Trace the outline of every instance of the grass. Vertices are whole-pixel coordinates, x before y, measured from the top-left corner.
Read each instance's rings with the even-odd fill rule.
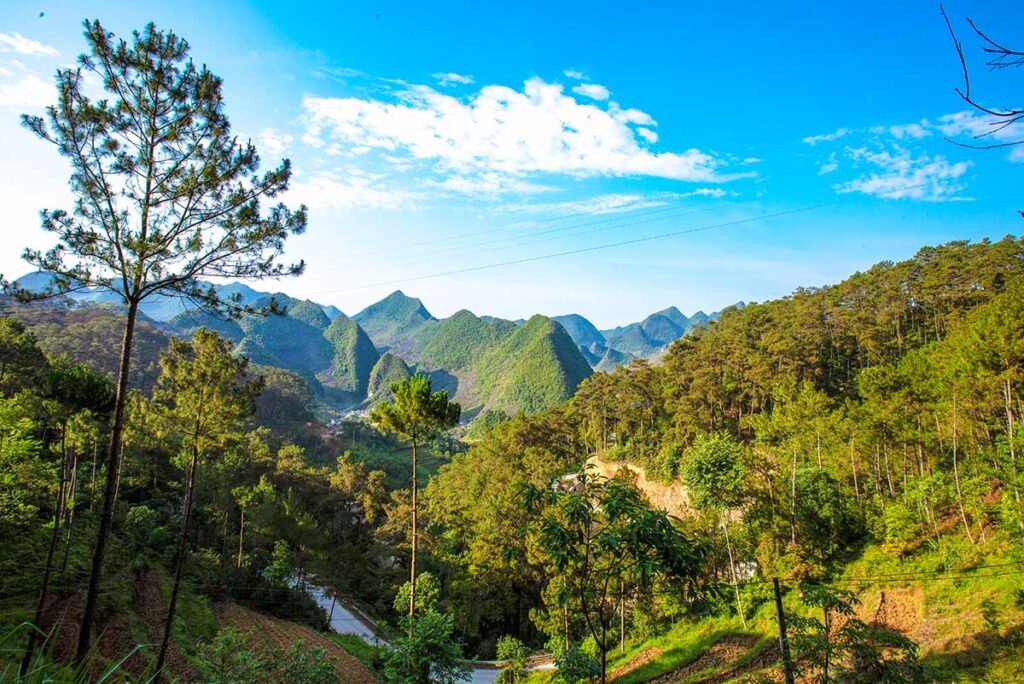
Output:
[[[336,634],[332,633],[327,636],[348,653],[356,658],[361,662],[369,669],[377,674],[376,667],[381,651],[379,647],[369,644],[360,637],[352,634]]]

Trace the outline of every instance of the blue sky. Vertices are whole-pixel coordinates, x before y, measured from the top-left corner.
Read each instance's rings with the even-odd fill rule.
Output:
[[[1020,233],[1024,154],[1007,150],[980,152],[953,146],[944,137],[967,140],[986,126],[954,94],[961,70],[935,2],[538,3],[367,3],[183,2],[24,3],[1,0],[0,5],[0,106],[1,176],[0,273],[20,275],[20,248],[48,244],[35,215],[41,207],[67,206],[66,169],[51,149],[17,127],[17,113],[38,111],[52,99],[51,72],[82,51],[81,19],[95,16],[120,35],[151,20],[188,38],[195,58],[224,78],[228,112],[238,133],[255,140],[267,161],[289,156],[296,172],[289,200],[310,205],[309,231],[289,244],[289,256],[307,260],[306,276],[266,287],[356,311],[397,288],[421,298],[436,316],[462,309],[508,317],[577,312],[608,328],[673,304],[687,313],[784,295],[797,287],[827,284],[881,260],[907,258],[921,245]],[[974,66],[976,92],[999,105],[1018,103],[1024,71],[989,74],[962,18],[969,16],[1011,45],[1024,43],[1024,6],[1010,2],[946,2]],[[524,262],[584,248],[592,251]]]

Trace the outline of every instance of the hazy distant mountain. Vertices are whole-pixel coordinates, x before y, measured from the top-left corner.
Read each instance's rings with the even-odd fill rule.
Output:
[[[627,365],[636,358],[631,354],[612,348],[607,348],[603,356],[599,358],[597,362],[593,364],[596,371],[603,372],[611,372],[615,367]]]
[[[566,400],[593,370],[609,371],[636,358],[656,359],[671,343],[694,328],[717,319],[719,312],[709,315],[699,312],[688,318],[674,306],[655,313],[641,321],[603,332],[578,313],[513,321],[462,311],[438,321],[419,300],[397,291],[350,318],[333,306],[259,290],[238,282],[214,286],[224,298],[237,296],[239,303],[259,308],[269,306],[272,300],[286,311],[283,315],[248,315],[235,322],[195,310],[186,310],[177,299],[155,300],[143,307],[143,321],[151,310],[162,331],[188,337],[204,325],[235,343],[235,354],[249,356],[253,363],[297,373],[322,397],[344,406],[378,401],[388,396],[387,385],[416,371],[430,373],[437,388],[445,388],[462,403],[468,416],[490,408],[508,413],[538,411]],[[87,289],[70,297],[78,307],[121,306],[111,294]],[[16,281],[22,288],[39,291],[49,287],[48,275],[33,272]],[[114,309],[107,315],[114,326]]]
[[[595,343],[602,345],[606,345],[606,340],[599,330],[586,318],[578,314],[566,314],[568,315],[554,316],[551,319],[561,324],[573,340],[577,346],[584,347],[588,347]]]

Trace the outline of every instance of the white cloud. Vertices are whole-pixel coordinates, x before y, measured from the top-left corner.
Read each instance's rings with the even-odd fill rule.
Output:
[[[294,140],[294,137],[275,128],[266,128],[256,134],[256,140],[258,149],[266,155],[273,155],[275,156],[284,154]]]
[[[803,142],[812,145],[822,142],[829,142],[845,136],[851,132],[850,129],[844,128],[840,128],[832,133],[810,136],[803,138]]]
[[[446,73],[436,73],[432,75],[434,79],[438,81],[439,85],[443,87],[450,87],[458,85],[465,85],[472,84],[474,80],[472,76],[450,72]]]
[[[54,85],[41,78],[37,73],[27,70],[23,70],[18,75],[14,75],[9,72],[0,78],[0,108],[27,109],[38,109],[53,103],[55,99]]]
[[[11,33],[0,33],[0,52],[11,52],[22,55],[33,56],[59,56],[59,51],[51,46],[42,43],[24,36],[16,32]]]
[[[636,129],[637,134],[638,134],[650,143],[656,143],[658,139],[658,134],[654,131],[650,129],[641,127]]]
[[[652,152],[642,145],[634,125],[649,127],[657,124],[649,114],[636,109],[623,109],[616,104],[584,104],[564,92],[562,86],[531,78],[521,90],[488,84],[466,100],[452,97],[425,86],[414,86],[400,93],[396,103],[372,99],[307,97],[304,101],[307,123],[304,140],[315,146],[334,144],[349,148],[368,147],[393,156],[402,152],[420,161],[434,163],[436,170],[456,175],[494,171],[515,176],[535,172],[558,173],[579,176],[648,176],[695,182],[721,182],[752,174],[725,174],[723,159],[693,148],[678,152]]]
[[[967,186],[959,180],[971,166],[971,162],[951,163],[941,155],[913,154],[903,147],[893,144],[890,148],[877,151],[863,147],[846,149],[847,156],[854,161],[875,167],[880,170],[847,182],[834,185],[834,189],[841,194],[856,192],[889,199],[911,199],[931,201],[948,201],[966,199],[957,195]]]
[[[588,80],[588,78],[585,74],[580,71],[573,69],[567,69],[562,72],[566,77],[571,79],[580,81],[584,80]]]
[[[1008,157],[1009,161],[1014,162],[1024,162],[1024,145],[1013,147]]]
[[[944,136],[952,139],[967,136],[978,139],[969,142],[978,145],[997,144],[1024,140],[1024,123],[1018,122],[1007,125],[1005,120],[969,111],[962,111],[940,117],[938,127]]]
[[[460,176],[450,177],[440,182],[436,181],[428,183],[432,187],[468,195],[481,195],[491,197],[506,193],[527,194],[536,194],[550,191],[554,189],[550,186],[532,183],[510,175],[493,173],[484,173],[474,177]]]
[[[749,165],[761,163],[765,161],[763,158],[753,157],[747,157],[743,159],[739,162],[743,165]]]
[[[424,193],[381,187],[374,184],[380,177],[350,175],[343,180],[337,175],[330,172],[322,172],[309,178],[292,183],[288,195],[288,202],[300,202],[309,206],[313,211],[338,210],[344,211],[366,209],[384,210],[413,208],[428,196]]]
[[[601,101],[608,100],[610,96],[610,92],[604,85],[585,83],[574,86],[572,92],[591,99]]]
[[[832,152],[829,156],[826,162],[819,164],[818,175],[826,175],[834,172],[838,170],[839,166],[836,153]]]

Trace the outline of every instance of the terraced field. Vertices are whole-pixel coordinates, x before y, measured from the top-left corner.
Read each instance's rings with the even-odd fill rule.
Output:
[[[378,684],[378,680],[369,672],[363,664],[332,641],[314,630],[304,626],[269,616],[247,609],[233,603],[222,603],[217,606],[216,611],[219,623],[223,626],[232,626],[251,637],[254,643],[285,650],[298,641],[303,641],[308,645],[324,649],[329,659],[333,661],[338,674],[346,684]]]

